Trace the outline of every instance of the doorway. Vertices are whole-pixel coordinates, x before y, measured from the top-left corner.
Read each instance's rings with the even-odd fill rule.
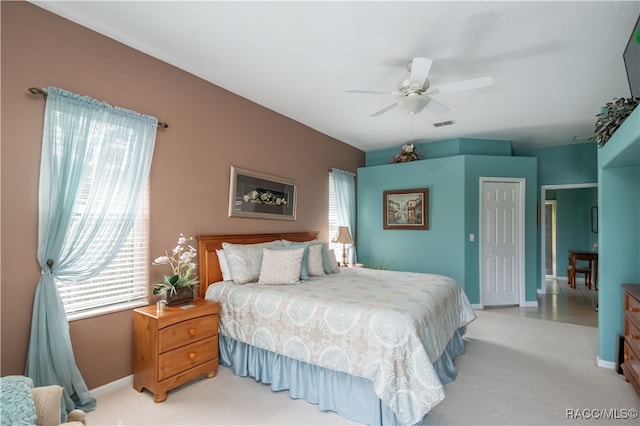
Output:
[[[552,227],[554,233],[550,238],[555,238],[556,223],[549,223],[549,218],[547,214],[547,203],[555,200],[547,200],[547,191],[553,191],[570,189],[591,188],[597,188],[598,183],[585,183],[583,184],[547,185],[541,186],[540,204],[545,207],[544,214],[540,214],[540,242],[541,254],[540,259],[542,259],[540,266],[541,270],[541,282],[537,293],[546,294],[546,282],[548,277],[556,278],[560,272],[555,266],[557,259],[563,253],[555,253],[555,241],[549,241],[550,236],[549,232]],[[553,274],[548,274],[547,259],[553,258]],[[553,212],[553,218],[555,218],[555,206]]]
[[[496,178],[482,177],[480,181],[480,271],[481,305],[486,306],[524,305],[524,219],[525,179],[517,178]]]

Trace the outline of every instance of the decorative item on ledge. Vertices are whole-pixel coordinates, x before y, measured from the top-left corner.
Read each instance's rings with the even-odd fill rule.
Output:
[[[599,147],[604,146],[610,138],[626,119],[634,110],[640,102],[640,98],[614,98],[613,102],[609,102],[602,107],[600,114],[597,115],[595,134],[589,139],[598,143]]]
[[[391,160],[391,163],[409,162],[418,160],[422,158],[422,153],[418,152],[415,148],[414,143],[409,143],[402,146],[400,153],[396,154]]]
[[[162,300],[166,300],[166,305],[174,305],[186,302],[193,299],[193,287],[198,281],[196,277],[196,264],[190,261],[197,256],[197,250],[186,242],[193,237],[187,238],[181,233],[179,236],[177,245],[173,248],[171,257],[166,251],[164,256],[160,256],[154,260],[153,265],[163,265],[167,264],[171,267],[172,275],[164,275],[163,280],[153,285],[153,294],[160,296]]]

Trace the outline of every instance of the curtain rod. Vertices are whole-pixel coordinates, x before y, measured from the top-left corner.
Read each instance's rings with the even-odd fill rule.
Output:
[[[43,96],[46,100],[46,98],[48,94],[46,90],[41,88],[31,87],[30,89],[29,87],[29,92],[34,95],[39,95]],[[169,127],[167,123],[158,121],[157,126],[164,129],[165,129]]]
[[[351,175],[355,177],[357,175],[354,173],[349,171],[336,168],[333,168],[329,169],[329,172],[335,172],[333,171],[342,172]]]

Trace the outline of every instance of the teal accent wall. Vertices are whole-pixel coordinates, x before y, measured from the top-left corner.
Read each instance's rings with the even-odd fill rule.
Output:
[[[464,189],[464,157],[455,157],[367,167],[358,169],[358,218],[357,236],[359,262],[370,265],[382,263],[388,269],[418,272],[427,272],[451,276],[464,287],[465,273],[464,229],[465,210]],[[426,231],[404,230],[383,230],[383,191],[397,189],[412,189],[414,188],[429,188],[428,220],[430,229]]]
[[[557,276],[567,277],[568,255],[569,250],[593,251],[593,245],[597,240],[597,234],[591,231],[591,207],[597,206],[597,188],[588,188],[564,189],[556,192],[556,258]]]
[[[566,185],[592,183],[598,183],[598,151],[596,142],[583,142],[551,147],[522,150],[514,149],[514,156],[536,157],[538,166],[537,173],[538,185],[537,194],[538,202],[540,202],[540,187],[547,185]],[[566,253],[557,248],[557,269],[556,273],[560,276],[564,276],[562,262],[566,265],[566,259],[562,260]],[[538,233],[536,237],[537,245],[536,256],[539,265],[541,261],[540,231],[538,227]],[[541,266],[537,271],[537,280],[539,289],[543,281]],[[565,189],[557,191],[555,197]]]
[[[636,108],[611,138],[604,147],[598,149],[598,164],[599,246],[599,357],[606,361],[614,362],[616,358],[616,348],[617,336],[624,334],[623,317],[623,296],[622,283],[640,283],[640,108]]]
[[[484,155],[511,156],[512,152],[511,141],[492,140],[461,138],[443,140],[431,142],[421,142],[417,139],[414,144],[417,151],[423,154],[423,159],[431,159],[456,156],[459,155]],[[393,148],[369,152],[366,153],[366,167],[371,166],[389,164],[394,155],[398,154],[401,149],[401,145],[396,148]]]
[[[491,156],[461,155],[451,157],[430,159],[406,163],[371,166],[358,169],[358,245],[359,261],[365,264],[383,264],[389,269],[440,274],[450,276],[457,280],[464,289],[472,304],[480,303],[479,275],[479,254],[478,239],[471,243],[468,237],[470,233],[479,234],[479,207],[480,176],[526,178],[525,213],[525,297],[527,301],[536,301],[536,257],[529,254],[535,249],[536,215],[536,158]],[[429,188],[429,231],[384,230],[382,193],[386,190],[420,188]]]
[[[584,183],[594,183],[598,181],[597,152],[597,144],[593,142],[573,144],[543,148],[524,150],[514,150],[514,155],[521,156],[536,157],[538,160],[538,182],[539,186],[550,185],[558,185]]]

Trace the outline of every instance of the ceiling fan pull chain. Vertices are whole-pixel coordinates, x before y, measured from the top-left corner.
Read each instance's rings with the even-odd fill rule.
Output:
[[[414,112],[410,112],[411,120],[411,142],[413,145],[414,141],[414,116],[415,116]]]

